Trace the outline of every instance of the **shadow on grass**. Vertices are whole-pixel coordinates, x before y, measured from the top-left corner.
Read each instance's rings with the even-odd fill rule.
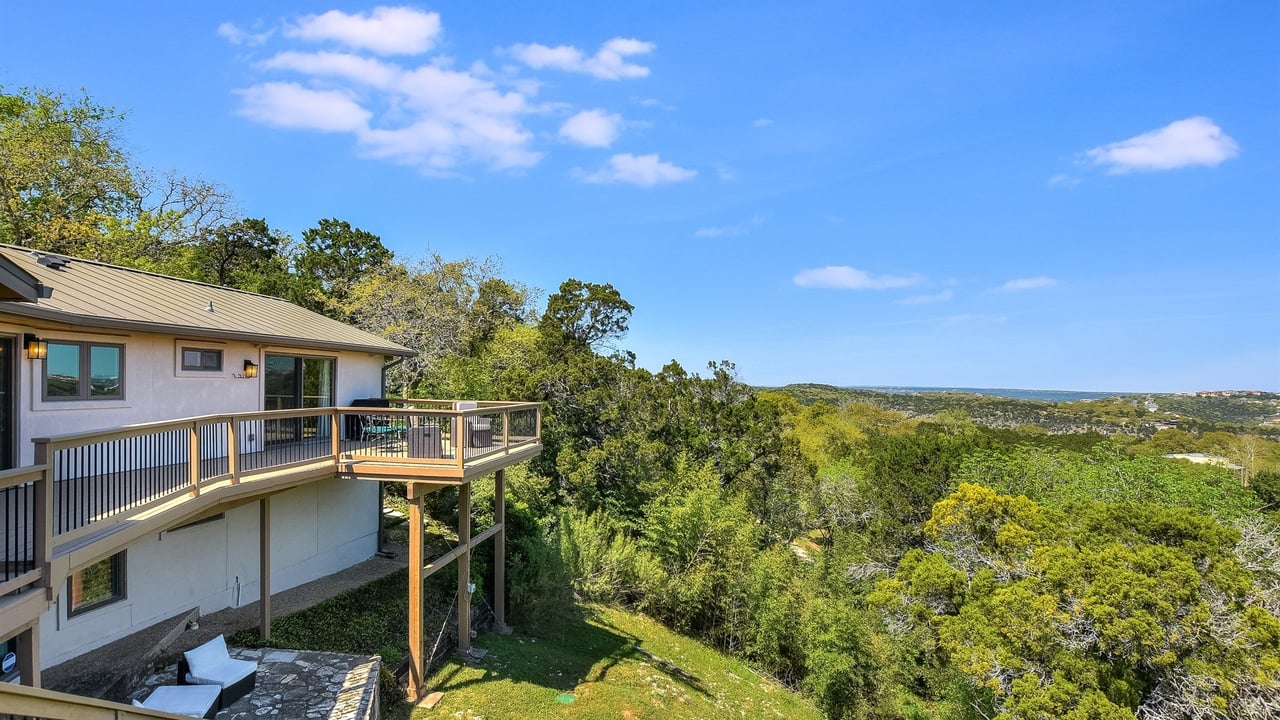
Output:
[[[487,634],[480,639],[478,646],[491,651],[486,659],[474,667],[459,661],[452,661],[429,680],[430,690],[446,692],[501,678],[543,687],[562,693],[571,692],[581,684],[604,682],[614,668],[626,660],[645,662],[689,690],[710,697],[699,678],[641,648],[640,639],[582,608],[576,608],[556,619],[540,636]],[[466,671],[471,666],[483,673],[478,677]]]

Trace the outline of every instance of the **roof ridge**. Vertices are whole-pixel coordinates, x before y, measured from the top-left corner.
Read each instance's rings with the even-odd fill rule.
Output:
[[[79,257],[64,253],[51,252],[9,243],[0,243],[0,247],[27,253],[36,253],[67,258],[72,261],[159,278],[161,279],[238,293],[251,296],[281,301],[292,304],[291,301],[279,297],[211,283],[168,275],[161,273],[89,259]]]

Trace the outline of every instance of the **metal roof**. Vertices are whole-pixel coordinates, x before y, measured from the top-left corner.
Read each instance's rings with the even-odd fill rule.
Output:
[[[11,245],[0,244],[0,259],[7,260],[35,278],[50,295],[28,302],[0,304],[0,313],[69,324],[74,327],[105,328],[239,340],[275,345],[334,350],[353,350],[409,357],[417,352],[396,343],[274,297],[85,260],[49,254]]]

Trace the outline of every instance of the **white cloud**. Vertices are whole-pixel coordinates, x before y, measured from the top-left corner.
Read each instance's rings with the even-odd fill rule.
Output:
[[[708,227],[698,229],[693,234],[695,237],[704,238],[727,237],[745,235],[749,233],[756,227],[763,224],[766,220],[764,216],[756,215],[746,222],[728,226]]]
[[[919,274],[908,276],[876,275],[848,266],[826,266],[826,267],[803,270],[794,276],[793,282],[800,287],[854,289],[870,289],[875,290],[908,287],[920,284],[925,279]]]
[[[739,179],[739,174],[737,170],[731,166],[719,163],[714,166],[718,177],[721,181],[730,182],[735,181]]]
[[[414,8],[380,6],[367,13],[348,14],[337,10],[331,10],[320,15],[305,16],[292,25],[285,25],[285,36],[315,41],[332,40],[351,48],[368,50],[381,55],[410,54],[421,54],[431,49],[441,33],[441,25],[438,13],[422,11]]]
[[[1080,179],[1064,173],[1052,175],[1047,182],[1048,187],[1074,187],[1080,184]]]
[[[655,98],[645,98],[636,100],[642,107],[653,107],[662,109],[668,111],[673,111],[677,109],[676,106],[667,104]]]
[[[482,65],[462,72],[443,65],[443,61],[413,67],[350,53],[285,51],[259,64],[262,69],[296,73],[314,82],[340,83],[342,90],[307,90],[296,83],[262,83],[241,92],[245,100],[242,114],[262,123],[283,127],[308,127],[352,132],[363,155],[417,167],[431,174],[446,174],[463,163],[477,162],[495,169],[516,169],[534,166],[543,156],[529,148],[535,136],[522,125],[522,116],[535,112],[523,93],[502,90],[495,79],[488,78]],[[346,103],[329,127],[316,127],[325,121],[302,122],[296,107],[308,101],[339,105],[339,97]],[[362,107],[353,98],[359,96],[365,99]],[[380,111],[375,122],[373,108]]]
[[[233,45],[259,46],[266,42],[275,32],[274,28],[262,32],[256,33],[243,29],[230,22],[222,22],[217,29],[217,34],[225,39]]]
[[[910,305],[932,304],[942,302],[947,302],[953,299],[953,293],[951,289],[946,289],[941,292],[934,294],[912,295],[897,301],[899,304]]]
[[[360,131],[366,127],[371,114],[345,93],[338,91],[308,89],[293,83],[265,83],[240,91],[243,105],[239,111],[244,116],[261,123],[277,127],[318,130],[331,132]]]
[[[1044,276],[1036,276],[1038,277],[1023,278],[1010,280],[1006,282],[996,290],[1002,292],[1016,292],[1053,287],[1059,284],[1059,280]]]
[[[1158,171],[1190,166],[1216,166],[1239,154],[1239,147],[1236,141],[1227,135],[1209,117],[1197,116],[1174,122],[1162,128],[1127,139],[1091,149],[1084,154],[1095,164],[1105,166],[1111,174],[1121,174],[1136,171]]]
[[[308,53],[288,51],[278,54],[260,63],[261,68],[292,71],[307,75],[336,77],[379,88],[390,88],[402,72],[399,67],[378,60],[345,53],[325,52]]]
[[[649,54],[655,47],[654,43],[626,38],[614,38],[605,42],[595,55],[589,57],[581,50],[575,47],[564,45],[553,47],[540,44],[518,44],[508,48],[508,52],[519,61],[534,69],[553,68],[568,72],[588,74],[600,79],[611,80],[644,77],[650,73],[649,68],[627,61],[626,57]]]
[[[758,128],[770,126],[774,124],[773,120],[769,118],[759,118],[753,121],[753,126]]]
[[[696,171],[677,166],[672,163],[661,161],[657,154],[637,155],[625,153],[612,156],[607,166],[593,172],[578,171],[576,175],[584,182],[599,184],[626,183],[647,187],[665,183],[684,182],[692,179],[698,175]]]
[[[609,147],[618,137],[623,118],[619,115],[609,113],[601,109],[581,111],[568,119],[560,128],[559,135],[562,139],[581,145],[591,147]]]

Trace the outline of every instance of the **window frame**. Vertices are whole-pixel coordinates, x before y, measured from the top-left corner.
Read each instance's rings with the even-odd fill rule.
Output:
[[[224,354],[223,348],[213,348],[179,345],[179,368],[180,372],[203,373],[219,373],[223,372]],[[200,364],[195,366],[186,364],[186,355],[189,352],[199,353],[200,357]],[[217,367],[204,367],[203,362],[206,353],[217,355]]]
[[[125,401],[125,377],[126,373],[125,344],[92,341],[49,339],[47,344],[52,345],[75,346],[79,348],[79,391],[77,395],[49,395],[49,361],[47,357],[42,363],[42,400],[46,402],[82,402],[87,401],[98,402]],[[92,352],[94,348],[109,348],[119,350],[119,392],[112,395],[92,395]]]
[[[66,589],[67,605],[67,617],[70,619],[125,600],[127,599],[126,564],[126,551],[122,551],[99,562],[112,562],[111,595],[103,599],[77,607],[73,595],[73,583],[76,577],[84,572],[88,567],[68,576]]]

